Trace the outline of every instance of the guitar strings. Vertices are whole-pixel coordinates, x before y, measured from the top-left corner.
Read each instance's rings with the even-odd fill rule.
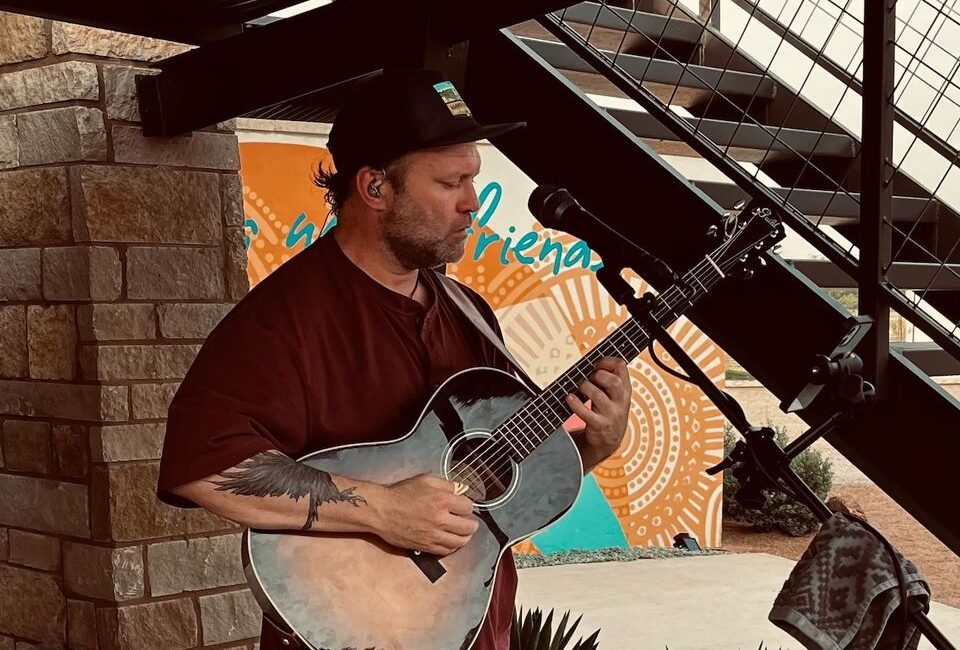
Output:
[[[558,398],[553,392],[563,384],[555,382],[540,395],[533,398],[506,421],[498,427],[493,435],[482,442],[454,468],[458,480],[465,478],[464,470],[468,473],[474,470],[471,462],[478,459],[483,462],[496,474],[509,467],[510,448],[516,449],[507,436],[512,435],[519,441],[518,435],[523,436],[530,449],[522,444],[523,454],[528,455],[550,435],[557,429],[549,429],[542,427],[539,435],[532,427],[533,419],[525,421],[523,416],[532,415],[530,411],[537,410],[544,416],[537,403],[546,394]],[[646,334],[634,319],[622,326],[616,335],[598,345],[579,362],[597,355],[604,356],[602,351],[617,338],[624,337],[636,351],[637,347],[629,337],[639,334]],[[497,451],[495,446],[502,443],[501,454],[490,459],[484,459],[483,454],[490,450]],[[621,352],[614,347],[615,355],[624,358]],[[527,432],[523,430],[523,424],[529,425]],[[578,370],[576,372],[586,379],[586,375]],[[557,416],[553,408],[548,406],[550,412]],[[569,414],[562,418],[561,423],[569,418]],[[527,433],[533,434],[534,439],[528,438]],[[547,434],[541,439],[540,434]],[[570,370],[565,375],[570,375]],[[501,462],[506,458],[507,462]]]
[[[471,463],[478,458],[496,475],[510,467],[510,448],[516,450],[507,438],[507,434],[524,434],[522,430],[510,431],[510,426],[518,426],[526,412],[547,394],[556,399],[552,392],[561,385],[559,381],[567,377],[571,371],[567,371],[556,380],[541,393],[530,400],[506,421],[495,429],[493,434],[472,450],[452,468],[450,473],[453,481],[461,483],[474,468]],[[682,280],[688,285],[693,281],[697,282],[705,289],[704,293],[709,290],[708,284],[716,284],[725,276],[724,272],[752,248],[755,244],[749,246],[719,265],[710,256],[720,252],[734,242],[732,237],[684,275]],[[612,345],[616,337],[625,336],[627,340],[639,356],[640,351],[630,337],[638,333],[649,336],[635,319],[631,319],[614,334],[598,344],[569,370],[575,370],[577,366],[597,353],[605,346]],[[670,311],[679,318],[675,310],[667,306],[673,300],[672,293],[678,293],[689,301],[678,282],[669,288],[658,299],[658,312],[654,317],[658,319]],[[546,436],[541,439],[539,434],[530,428],[529,432],[535,436],[535,441],[525,436],[527,442],[534,445],[529,451],[524,446],[524,452],[527,456],[560,427],[541,431]],[[500,443],[500,437],[506,442],[500,454],[489,460],[482,459],[482,455],[490,450],[496,451],[496,445]],[[710,280],[708,276],[701,277],[701,271],[710,271],[712,267],[714,272],[721,268],[720,277]],[[614,351],[621,358],[620,350],[614,345]],[[660,308],[665,308],[664,314],[659,313]],[[550,411],[556,417],[556,412],[550,407]],[[631,333],[626,330],[633,328],[635,331]],[[587,378],[582,371],[576,371]],[[501,436],[497,437],[497,432],[501,432]],[[539,415],[546,415],[541,410]],[[708,280],[706,285],[702,279]],[[569,414],[560,424],[567,419]]]
[[[464,482],[470,487],[485,492],[485,486],[478,487],[468,476],[475,475],[484,470],[499,478],[506,478],[506,473],[512,463],[511,453],[504,444],[500,454],[488,460],[482,457],[491,451],[496,451],[495,445],[500,443],[504,436],[518,433],[509,427],[499,427],[502,435],[493,437],[467,455],[465,459],[454,468],[455,479]],[[541,435],[530,429],[537,439],[537,443],[532,443],[535,448],[560,429],[571,413],[569,409],[563,416],[557,417],[555,409],[551,406],[550,411],[556,419],[555,425],[540,425]],[[646,336],[644,331],[635,324],[631,324],[630,329],[624,328],[619,338],[625,337],[630,345],[636,350],[646,345],[642,339],[638,342],[629,339],[639,334]],[[525,415],[535,411],[540,413],[539,403],[532,402],[525,410]],[[611,339],[610,346],[614,348],[613,352],[622,358],[626,355],[628,361],[637,355],[625,354],[614,347]],[[478,468],[474,466],[474,461],[471,456],[486,461]],[[519,463],[533,451],[524,448],[525,455],[515,461]],[[604,347],[598,347],[597,352],[605,354]]]
[[[457,474],[457,478],[461,480],[465,478],[462,472],[462,468],[466,467],[469,471],[473,469],[467,462],[471,455],[475,456],[479,456],[488,450],[483,448],[486,442],[488,448],[497,442],[496,429],[493,436],[489,437],[475,449],[470,452],[454,469]],[[515,420],[522,419],[524,412],[547,392],[550,392],[553,397],[556,398],[551,392],[561,385],[556,381],[540,395],[533,398],[523,407],[514,414],[504,423],[496,428],[504,434],[510,434],[508,426]],[[723,272],[709,256],[706,256],[702,262],[689,271],[684,278],[688,276],[692,276],[691,280],[696,280],[705,290],[709,290],[699,277],[700,267],[707,265],[713,266],[716,270],[720,270],[720,277],[707,281],[711,284],[716,284],[724,276]],[[510,452],[505,449],[500,455],[487,463],[488,469],[490,464],[497,463],[492,471],[495,473],[503,471],[505,467],[501,461],[505,457],[507,457],[506,467],[508,468],[511,462],[509,458]],[[534,444],[534,449],[559,428],[563,421],[569,418],[567,414],[555,429],[549,430],[545,429],[541,432],[546,434],[546,437],[541,440],[538,435],[531,428],[530,432],[536,436],[537,440]],[[586,359],[600,351],[602,346],[606,344],[612,344],[615,336],[611,334],[611,337],[603,341],[575,365],[574,368]],[[627,327],[636,326],[639,332],[647,336],[647,334],[634,319],[619,329],[616,335],[626,334]],[[753,247],[752,245],[745,248],[734,256],[729,257],[727,262],[722,262],[721,265],[726,266],[730,265]],[[661,297],[660,303],[669,303],[668,297],[675,289],[681,291],[677,285],[672,285]],[[716,253],[724,248],[729,246],[732,241],[728,241],[722,246],[717,249]],[[634,347],[638,355],[639,350],[628,337],[627,341]],[[675,310],[667,308],[667,311],[672,311],[677,315]],[[527,451],[525,450],[528,456],[533,450]],[[582,371],[579,371],[582,376],[586,377]],[[569,373],[565,373],[561,378],[565,377]],[[522,432],[519,431],[513,431],[514,434]],[[615,346],[614,351],[619,352]],[[556,415],[552,408],[550,410]],[[660,313],[655,316],[659,317]],[[661,304],[660,307],[665,306]]]
[[[501,431],[505,434],[511,433],[508,428],[512,421],[520,419],[524,412],[547,392],[552,392],[558,385],[556,380],[542,393],[532,399],[496,429],[493,435],[485,440],[460,461],[451,471],[456,474],[455,481],[463,481],[466,477],[463,470],[470,471],[474,468],[467,462],[471,455],[477,457],[488,450],[483,447],[491,448],[497,441],[496,431]],[[709,290],[699,276],[702,266],[707,270],[712,267],[716,270],[721,267],[729,267],[737,260],[755,246],[752,244],[735,255],[729,257],[727,262],[722,262],[718,267],[708,254],[703,261],[692,269],[683,277],[685,282],[687,282],[687,276],[692,276],[690,280],[696,280],[705,289],[704,293]],[[629,327],[634,327],[640,333],[649,336],[639,325],[639,324],[634,318],[630,322],[619,328],[615,335],[612,335],[599,344],[579,361],[574,366],[571,370],[597,352],[604,346],[612,343],[615,337],[624,334]],[[498,474],[510,466],[510,451],[505,449],[500,455],[493,458],[486,463],[487,469],[491,470],[494,474]],[[684,293],[676,283],[662,294],[659,301],[661,304],[657,307],[666,307],[665,303],[669,303],[672,298],[668,300],[668,296],[675,291],[679,292],[685,296]],[[530,432],[536,436],[537,440],[530,451],[525,450],[528,455],[540,444],[548,437],[558,430],[559,427],[549,430],[545,429],[541,432],[547,435],[542,440],[531,428]],[[722,272],[728,269],[721,269],[721,275],[713,280],[706,279],[709,284],[715,284],[721,280],[726,275]],[[713,254],[720,252],[732,242],[732,240],[725,243],[716,250]],[[639,351],[629,338],[626,340],[634,347],[639,355]],[[668,307],[664,313],[672,311],[677,315],[675,310]],[[562,422],[569,418],[569,414],[560,424],[562,427]],[[561,378],[565,377],[568,373],[564,373]],[[614,352],[620,352],[615,347]],[[513,431],[514,434],[523,432]],[[659,318],[661,314],[654,315]],[[506,463],[501,462],[506,458]],[[492,470],[490,465],[493,465]]]

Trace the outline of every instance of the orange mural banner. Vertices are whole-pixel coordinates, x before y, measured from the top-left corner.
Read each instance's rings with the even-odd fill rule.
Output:
[[[330,166],[330,156],[327,150],[313,146],[279,143],[243,143],[241,147],[241,176],[243,180],[244,206],[248,256],[248,272],[251,288],[283,263],[317,239],[330,227],[332,218],[324,200],[325,192],[312,183],[313,174],[320,164]]]

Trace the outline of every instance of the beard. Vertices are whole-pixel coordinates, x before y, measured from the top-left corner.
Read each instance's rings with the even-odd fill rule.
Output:
[[[400,193],[396,200],[393,213],[384,221],[384,239],[389,250],[404,267],[410,269],[431,268],[439,265],[458,261],[464,254],[466,240],[455,237],[448,231],[437,232],[437,228],[432,227],[425,211],[405,193]]]

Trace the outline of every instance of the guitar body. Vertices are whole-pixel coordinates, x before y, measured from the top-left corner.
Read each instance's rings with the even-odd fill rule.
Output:
[[[561,427],[551,432],[518,464],[499,450],[492,454],[489,433],[530,400],[532,393],[512,375],[484,367],[455,374],[434,393],[411,433],[390,442],[353,445],[317,452],[300,460],[313,468],[360,480],[390,484],[427,472],[468,484],[481,526],[466,546],[445,558],[417,554],[390,546],[374,535],[252,531],[244,533],[244,566],[254,594],[269,618],[284,623],[315,650],[465,650],[472,647],[489,605],[498,562],[505,550],[555,521],[572,506],[582,485],[582,464],[574,442]]]

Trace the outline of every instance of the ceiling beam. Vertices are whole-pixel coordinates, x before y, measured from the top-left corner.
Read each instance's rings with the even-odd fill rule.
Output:
[[[394,0],[342,0],[266,25],[157,63],[161,74],[137,78],[145,134],[164,136],[182,134],[311,93],[310,103],[322,108],[325,97],[319,91],[389,67],[443,67],[446,58],[462,62],[465,43],[473,35],[501,28],[565,6],[570,0],[495,0],[483,3],[461,3],[450,0],[418,0],[398,3]],[[334,92],[332,101],[338,101],[341,95]]]
[[[143,3],[118,2],[106,0],[81,2],[66,0],[0,0],[0,10],[155,38],[196,45],[209,43],[241,33],[244,28],[242,20],[230,11],[202,11],[196,6],[158,3],[152,7]],[[288,4],[295,4],[297,0],[289,0]],[[264,9],[268,12],[275,9]]]

